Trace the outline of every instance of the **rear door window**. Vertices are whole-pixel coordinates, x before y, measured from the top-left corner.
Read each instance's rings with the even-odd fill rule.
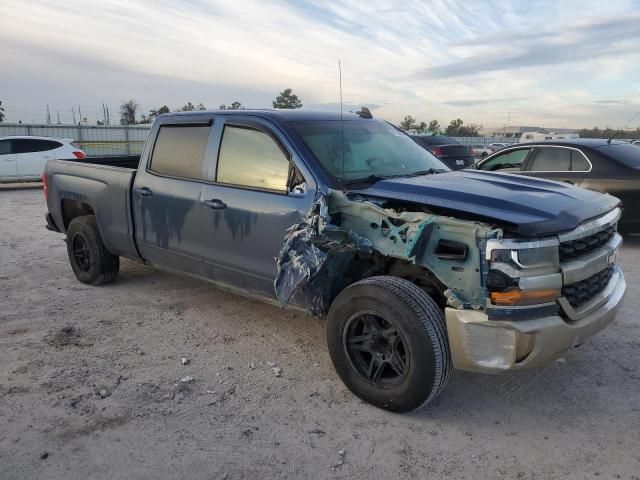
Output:
[[[531,166],[530,170],[540,172],[570,171],[571,159],[572,150],[567,148],[549,147],[539,147]]]
[[[289,160],[282,147],[268,134],[256,129],[245,127],[227,125],[224,129],[220,147],[218,162],[216,182],[254,188],[286,192],[289,172]]]
[[[511,150],[497,155],[481,164],[479,169],[493,171],[504,169],[521,169],[523,163],[531,150],[531,148],[523,148],[519,149]]]
[[[152,155],[150,166],[150,171],[163,175],[191,179],[203,179],[202,166],[211,127],[207,125],[163,125],[159,129]]]
[[[20,154],[47,151],[60,147],[62,144],[58,142],[39,139],[14,139],[11,141],[12,147],[12,153]]]
[[[590,170],[590,165],[586,158],[581,152],[574,150],[571,154],[571,170],[579,172],[586,172]]]

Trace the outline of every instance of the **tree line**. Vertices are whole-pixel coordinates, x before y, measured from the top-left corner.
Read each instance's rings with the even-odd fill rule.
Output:
[[[399,128],[405,131],[410,131],[418,133],[427,133],[434,135],[444,134],[448,136],[463,137],[473,137],[479,135],[479,129],[483,127],[474,124],[464,125],[464,121],[459,118],[452,120],[444,130],[436,119],[432,120],[427,124],[425,121],[418,122],[412,115],[407,115],[400,123]]]
[[[124,125],[141,124],[148,124],[153,122],[155,118],[162,114],[172,112],[166,104],[158,108],[151,109],[147,115],[141,113],[141,119],[137,120],[140,106],[134,98],[123,102],[120,106],[120,124]],[[272,102],[273,108],[280,109],[294,109],[301,108],[303,104],[296,94],[295,95],[290,87],[280,92]],[[191,101],[183,106],[174,110],[176,112],[203,111],[207,109],[205,105],[201,102],[194,105]],[[236,99],[230,105],[220,104],[218,109],[223,110],[238,110],[246,108]],[[103,124],[99,120],[97,124]],[[1,101],[0,103],[0,114],[1,112]]]
[[[601,129],[596,126],[596,127],[589,129],[582,129],[578,131],[581,138],[604,138],[608,139],[613,137],[615,138],[632,139],[636,140],[640,139],[640,126],[634,130],[621,130],[613,129],[608,127]]]

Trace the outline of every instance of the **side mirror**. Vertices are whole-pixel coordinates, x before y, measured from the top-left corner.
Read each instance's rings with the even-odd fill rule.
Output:
[[[302,197],[306,195],[308,190],[308,188],[307,184],[304,180],[303,182],[293,186],[289,193],[293,196],[297,196]]]

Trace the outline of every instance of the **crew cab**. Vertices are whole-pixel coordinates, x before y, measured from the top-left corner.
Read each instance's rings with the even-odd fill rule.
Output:
[[[409,411],[431,401],[445,386],[453,367],[477,372],[496,373],[546,365],[612,322],[625,292],[625,280],[616,258],[622,239],[615,229],[620,213],[618,198],[543,179],[480,171],[453,171],[391,124],[360,113],[343,115],[302,111],[228,111],[175,113],[159,116],[152,128],[136,169],[74,161],[49,161],[44,175],[48,229],[66,234],[68,259],[78,280],[96,286],[116,279],[121,257],[196,276],[233,291],[282,305],[304,309],[313,315],[326,317],[329,352],[339,376],[353,393],[376,406],[396,411]]]

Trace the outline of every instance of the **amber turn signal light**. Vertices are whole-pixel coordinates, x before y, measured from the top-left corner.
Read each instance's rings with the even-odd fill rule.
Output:
[[[528,305],[550,302],[555,301],[561,294],[559,289],[525,290],[515,289],[510,289],[503,292],[492,292],[490,296],[491,301],[494,305],[505,306]]]

